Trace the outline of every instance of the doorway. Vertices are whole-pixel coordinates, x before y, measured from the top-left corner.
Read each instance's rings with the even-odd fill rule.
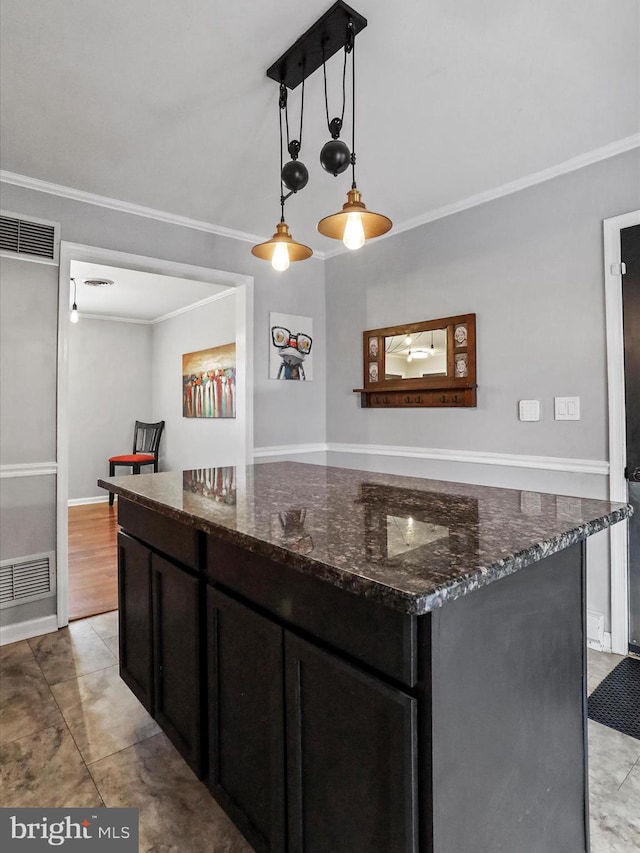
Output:
[[[626,436],[626,457],[625,476],[628,483],[628,500],[635,510],[629,521],[629,553],[628,574],[629,596],[629,651],[640,656],[640,224],[621,229],[622,285],[625,386]]]
[[[629,491],[627,479],[627,424],[625,398],[625,364],[623,310],[623,280],[622,231],[640,225],[640,210],[636,210],[604,221],[604,264],[607,343],[607,365],[609,410],[609,496],[612,501],[629,502]],[[626,521],[610,529],[611,581],[611,651],[625,656],[629,651],[630,632],[629,525]]]
[[[253,277],[228,272],[63,242],[60,254],[58,344],[58,426],[57,457],[58,461],[57,506],[58,626],[62,627],[69,622],[69,527],[68,510],[69,486],[70,436],[77,440],[70,402],[69,369],[70,327],[69,322],[69,287],[72,265],[79,269],[85,264],[101,265],[117,269],[123,275],[128,271],[149,276],[163,276],[182,280],[182,284],[218,286],[218,293],[200,303],[208,302],[229,293],[233,295],[231,322],[235,321],[236,361],[238,371],[235,427],[242,436],[236,448],[237,465],[252,462],[253,450],[253,395],[252,391],[253,359]],[[107,350],[104,354],[104,364],[108,363],[109,354]],[[106,521],[114,527],[116,522],[107,517]],[[94,503],[101,502],[101,497],[94,497]],[[159,318],[158,323],[174,314]],[[78,303],[79,313],[83,313],[82,305]],[[127,438],[126,445],[132,440],[132,435]],[[88,507],[84,510],[90,514],[92,508]],[[100,476],[106,476],[106,471],[101,471]]]

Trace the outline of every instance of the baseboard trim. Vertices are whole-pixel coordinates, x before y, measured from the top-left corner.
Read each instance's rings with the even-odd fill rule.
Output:
[[[285,456],[309,453],[326,452],[328,447],[326,443],[319,443],[305,445],[301,444],[289,445],[270,446],[258,448],[254,448],[253,455],[257,459],[274,456]]]
[[[0,626],[0,647],[8,644],[58,631],[58,623],[56,614],[50,616],[29,620],[11,625]]]
[[[594,650],[608,653],[612,653],[611,636],[610,632],[604,632],[602,642],[594,639],[587,638],[587,647]]]
[[[95,504],[104,503],[108,501],[109,495],[99,496],[73,499],[68,499],[68,507]]]

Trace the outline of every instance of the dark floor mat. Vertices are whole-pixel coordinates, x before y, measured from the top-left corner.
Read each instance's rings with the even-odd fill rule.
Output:
[[[588,698],[588,718],[640,740],[640,660],[625,657],[601,683]]]

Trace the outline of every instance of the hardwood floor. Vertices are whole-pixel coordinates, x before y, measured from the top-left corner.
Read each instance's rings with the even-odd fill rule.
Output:
[[[105,503],[68,507],[69,541],[69,619],[74,620],[117,609],[117,504],[111,507]]]

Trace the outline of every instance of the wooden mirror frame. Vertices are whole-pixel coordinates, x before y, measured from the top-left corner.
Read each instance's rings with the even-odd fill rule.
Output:
[[[361,394],[361,407],[367,408],[412,407],[476,407],[476,314],[466,314],[420,322],[368,330],[363,333],[363,365],[364,387],[353,391]],[[447,373],[397,380],[385,380],[385,338],[403,334],[408,335],[446,329],[447,341]],[[456,346],[455,328],[462,325],[466,326],[466,342]],[[462,363],[466,355],[466,376],[456,375],[456,362]],[[372,380],[377,373],[378,380]]]

